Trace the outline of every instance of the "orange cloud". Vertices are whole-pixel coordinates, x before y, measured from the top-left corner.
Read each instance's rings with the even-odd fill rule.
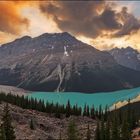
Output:
[[[27,29],[29,24],[29,20],[26,18],[21,16],[20,12],[20,8],[21,9],[23,5],[20,3],[15,4],[15,2],[10,1],[8,2],[0,2],[0,30],[1,32],[13,34],[18,35],[23,31],[21,30]]]
[[[38,0],[39,1],[25,0],[2,1],[0,0],[0,44],[2,44],[14,40],[14,39],[28,34],[33,37],[41,34],[45,32],[55,32],[66,31],[71,33],[81,40],[92,45],[97,48],[102,50],[107,49],[114,47],[124,47],[128,45],[136,48],[140,50],[139,40],[140,28],[140,20],[135,17],[130,9],[125,7],[116,4],[118,3],[103,1],[99,2],[95,1],[84,2],[80,1],[81,2],[72,1],[74,2],[62,1],[50,1],[48,0],[44,1]]]
[[[67,31],[77,36],[84,36],[91,39],[100,37],[105,36],[109,38],[110,37],[115,37],[117,38],[126,36],[136,32],[140,29],[140,20],[131,13],[127,7],[123,7],[119,8],[119,10],[116,8],[121,7],[115,2],[109,2],[102,0],[104,1],[78,1],[80,2],[74,1],[58,1],[47,3],[49,2],[40,3],[40,9],[42,13],[48,17],[52,18],[57,25],[59,29],[63,31]]]

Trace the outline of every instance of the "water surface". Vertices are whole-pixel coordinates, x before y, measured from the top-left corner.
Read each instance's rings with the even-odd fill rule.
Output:
[[[85,93],[71,92],[38,92],[34,92],[28,95],[28,97],[31,97],[43,100],[46,102],[48,101],[49,102],[57,103],[66,105],[68,100],[70,100],[71,105],[73,105],[77,104],[77,105],[82,107],[83,108],[85,104],[89,105],[91,108],[93,104],[95,108],[99,107],[99,105],[103,105],[101,106],[104,107],[107,105],[110,106],[119,101],[122,101],[135,98],[136,96],[140,95],[140,87],[137,88],[124,90],[122,90],[111,92],[107,92],[97,93],[89,94]]]

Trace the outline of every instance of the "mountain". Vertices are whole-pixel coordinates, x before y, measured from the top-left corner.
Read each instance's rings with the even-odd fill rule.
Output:
[[[60,33],[50,34],[46,33],[40,36],[33,38],[26,36],[9,43],[5,44],[0,47],[0,84],[14,86],[23,88],[27,90],[38,91],[68,91],[85,92],[89,93],[98,92],[118,90],[120,89],[136,87],[140,85],[140,72],[124,67],[116,63],[114,59],[109,53],[104,51],[100,51],[91,46],[84,43],[78,40],[65,31],[64,33]]]
[[[115,48],[109,51],[110,53],[118,63],[119,64],[126,67],[136,70],[140,71],[140,53],[136,50],[130,47],[126,47],[128,48],[124,48],[118,49],[120,48]]]

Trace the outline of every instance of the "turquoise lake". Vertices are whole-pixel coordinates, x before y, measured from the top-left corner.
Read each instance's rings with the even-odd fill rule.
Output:
[[[68,100],[70,100],[71,105],[73,105],[77,104],[77,105],[82,107],[83,108],[85,104],[89,105],[91,108],[93,104],[95,108],[99,107],[99,105],[103,105],[101,106],[104,107],[107,105],[110,106],[119,101],[122,101],[134,98],[139,95],[140,95],[140,87],[137,88],[124,90],[122,90],[111,92],[107,92],[97,93],[89,94],[85,93],[71,92],[38,92],[34,92],[28,95],[28,97],[32,97],[38,99],[44,100],[46,103],[47,101],[50,102],[57,103],[66,105]]]

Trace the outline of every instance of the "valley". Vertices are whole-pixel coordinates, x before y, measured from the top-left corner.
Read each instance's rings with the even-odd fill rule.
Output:
[[[117,1],[113,0],[109,1],[105,0],[0,0],[0,140],[140,140],[140,38],[140,1],[135,1],[123,0]]]

